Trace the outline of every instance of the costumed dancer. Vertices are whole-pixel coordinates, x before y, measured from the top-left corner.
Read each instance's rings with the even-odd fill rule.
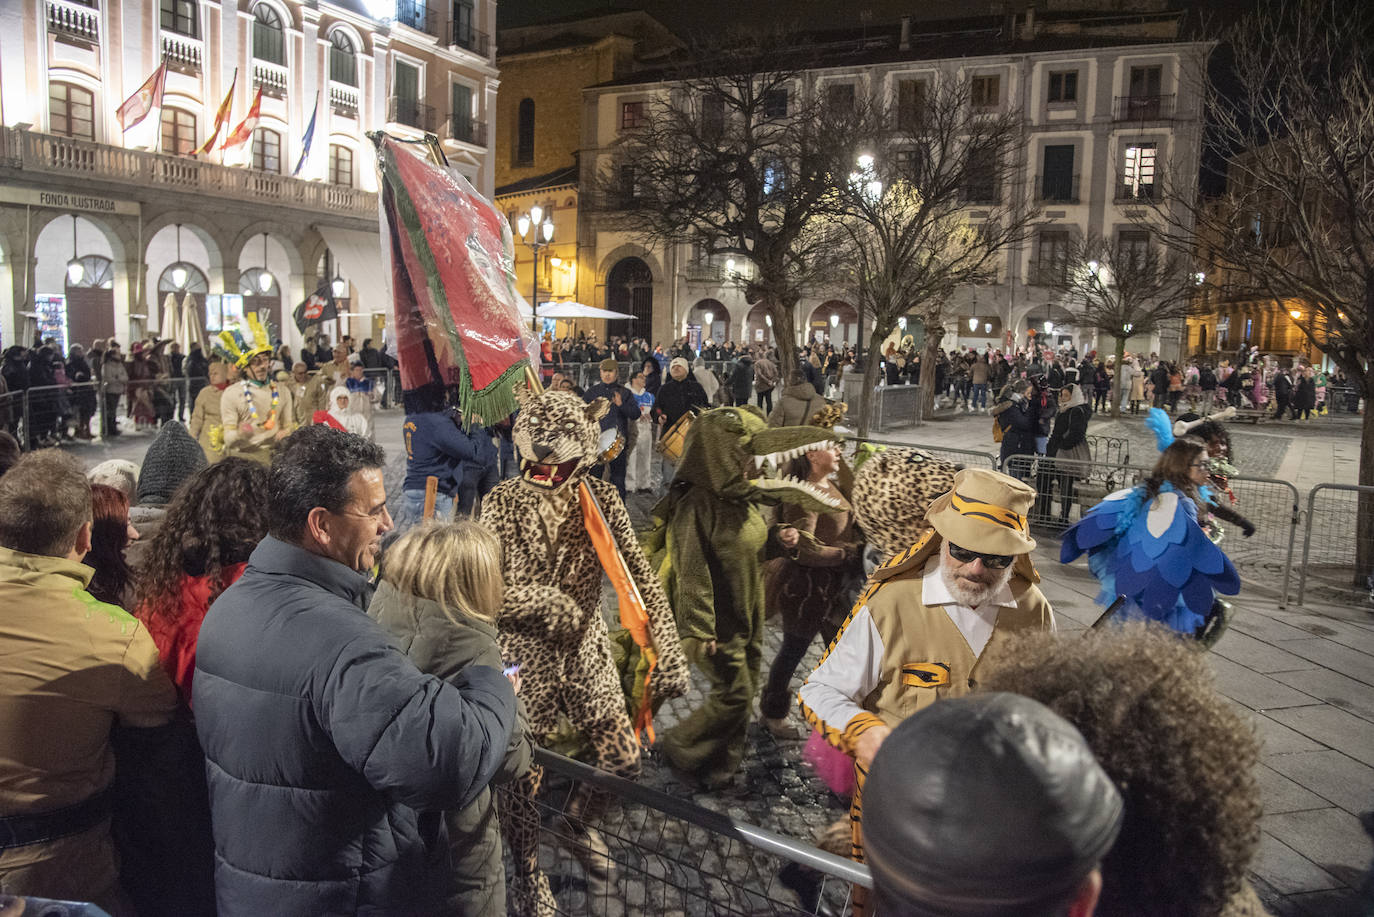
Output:
[[[750,405],[707,410],[696,417],[688,433],[676,474],[667,494],[654,508],[655,527],[644,536],[644,544],[664,581],[686,654],[711,682],[706,701],[665,734],[659,746],[664,758],[688,781],[706,789],[722,788],[733,780],[744,754],[754,698],[760,686],[764,619],[763,550],[770,533],[760,507],[787,501],[827,514],[842,508],[843,501],[802,480],[761,478],[758,472],[765,461],[776,467],[807,450],[834,440],[832,431],[810,426],[769,427],[761,411]]]
[[[1224,534],[1220,521],[1229,522],[1239,527],[1246,538],[1251,537],[1257,529],[1250,521],[1234,509],[1236,498],[1230,483],[1230,477],[1238,473],[1232,462],[1233,451],[1230,437],[1223,423],[1236,413],[1233,407],[1203,419],[1192,413],[1181,416],[1173,425],[1174,437],[1192,435],[1206,443],[1211,500],[1203,526],[1214,543],[1219,543]]]
[[[274,443],[288,436],[296,427],[292,395],[288,387],[270,379],[272,337],[256,315],[249,315],[246,320],[252,340],[245,338],[240,328],[220,332],[216,350],[240,370],[240,381],[227,386],[221,395],[220,410],[225,456],[246,458],[269,465]]]
[[[1070,563],[1086,551],[1090,568],[1102,586],[1098,601],[1105,607],[1121,596],[1127,604],[1118,614],[1119,618],[1150,618],[1211,647],[1224,631],[1231,609],[1217,594],[1234,595],[1239,591],[1239,577],[1230,560],[1209,538],[1201,523],[1211,506],[1210,473],[1205,444],[1194,436],[1175,439],[1166,414],[1156,408],[1147,413],[1146,423],[1164,448],[1149,477],[1135,487],[1110,494],[1064,533],[1060,562]]]

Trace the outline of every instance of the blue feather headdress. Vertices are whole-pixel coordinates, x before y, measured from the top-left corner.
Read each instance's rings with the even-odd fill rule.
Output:
[[[1167,414],[1159,408],[1152,408],[1147,411],[1144,421],[1145,426],[1155,437],[1158,449],[1161,453],[1172,444],[1175,438],[1172,425]]]

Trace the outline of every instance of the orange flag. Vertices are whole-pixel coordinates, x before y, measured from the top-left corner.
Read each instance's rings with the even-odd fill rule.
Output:
[[[579,498],[585,524],[600,562],[617,594],[621,624],[629,631],[648,663],[641,704],[634,718],[633,727],[637,736],[645,732],[649,745],[655,741],[652,719],[652,709],[649,682],[657,661],[657,652],[652,642],[646,605],[610,530],[598,501],[587,484],[582,481],[579,485]]]
[[[199,155],[212,150],[222,127],[228,123],[231,114],[233,97],[235,89],[238,69],[236,68],[228,91],[217,111],[212,130],[203,145],[194,151],[192,155]]]
[[[260,117],[262,91],[260,86],[256,91],[246,117],[226,138],[221,147],[223,149],[240,145],[250,139]]]

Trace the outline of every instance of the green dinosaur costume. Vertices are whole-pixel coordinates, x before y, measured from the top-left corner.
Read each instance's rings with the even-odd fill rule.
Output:
[[[693,421],[671,490],[654,509],[655,527],[645,536],[644,546],[663,581],[673,608],[684,651],[710,680],[710,693],[703,705],[664,735],[660,749],[670,764],[708,788],[728,783],[740,766],[753,702],[760,683],[764,612],[762,555],[770,529],[758,507],[783,501],[799,503],[822,512],[834,511],[839,504],[833,497],[796,478],[767,479],[758,476],[765,464],[777,467],[815,445],[836,439],[829,430],[816,427],[768,427],[762,412],[748,405],[705,411]]]

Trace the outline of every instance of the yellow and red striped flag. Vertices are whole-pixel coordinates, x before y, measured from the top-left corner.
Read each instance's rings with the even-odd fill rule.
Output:
[[[256,91],[246,117],[226,138],[220,149],[224,149],[240,145],[250,139],[260,117],[262,93],[261,86]]]
[[[232,104],[236,83],[238,69],[236,68],[228,91],[217,111],[212,130],[204,143],[194,151],[192,155],[198,155],[209,152],[213,149],[221,128],[229,122],[231,116]]]

